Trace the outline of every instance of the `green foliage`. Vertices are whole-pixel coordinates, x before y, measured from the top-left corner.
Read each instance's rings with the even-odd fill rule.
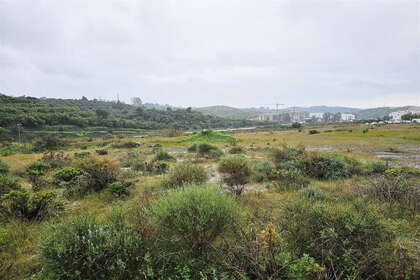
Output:
[[[311,135],[315,134],[319,134],[320,132],[317,130],[309,130],[309,134]]]
[[[38,160],[31,163],[26,167],[26,171],[27,175],[31,177],[36,176],[34,177],[46,175],[47,171],[51,169],[51,165],[46,162],[41,160]]]
[[[107,188],[109,192],[110,192],[116,196],[119,197],[128,196],[129,194],[128,188],[132,185],[132,182],[116,182],[109,184]]]
[[[1,197],[6,194],[13,190],[20,190],[21,188],[21,186],[16,178],[14,178],[8,175],[0,174],[0,199],[1,201]]]
[[[139,143],[132,141],[128,141],[124,142],[120,142],[114,143],[112,144],[112,148],[135,148],[140,146],[140,143]]]
[[[170,192],[168,196],[164,197],[152,202],[151,211],[155,221],[164,234],[178,238],[184,243],[184,246],[198,253],[207,248],[214,242],[216,238],[226,233],[240,222],[241,218],[239,206],[236,200],[230,196],[221,193],[219,189],[212,187],[204,187],[190,186],[178,191]]]
[[[252,166],[254,180],[257,182],[267,181],[272,175],[276,170],[276,167],[272,160],[263,160],[261,161],[255,162]]]
[[[107,159],[98,159],[93,157],[89,157],[81,160],[76,164],[76,170],[81,170],[83,174],[76,176],[64,185],[65,188],[64,195],[68,198],[82,197],[91,191],[97,192],[102,190],[106,188],[109,184],[116,182],[120,171],[118,165],[114,162]]]
[[[10,170],[10,168],[7,163],[1,160],[0,161],[0,175],[2,174],[4,175],[9,174]]]
[[[122,220],[113,222],[107,225],[103,225],[97,222],[93,217],[81,216],[78,216],[58,224],[51,225],[47,233],[41,238],[39,248],[41,257],[45,264],[45,274],[50,275],[51,279],[85,280],[112,279],[147,279],[149,275],[147,273],[147,255],[140,235],[134,230],[132,226]]]
[[[351,175],[349,166],[346,162],[344,158],[338,155],[330,154],[319,154],[315,153],[305,162],[303,162],[303,169],[305,173],[312,177],[319,179],[336,179],[344,177],[347,177]]]
[[[202,156],[210,158],[216,158],[220,157],[223,153],[219,148],[208,143],[201,143],[197,145],[197,150],[200,156]]]
[[[187,137],[183,142],[203,142],[216,143],[223,142],[228,143],[240,141],[240,139],[235,138],[231,136],[220,133],[213,130],[205,130]]]
[[[201,184],[205,183],[208,179],[208,175],[204,167],[200,165],[187,162],[181,162],[172,167],[168,173],[164,178],[162,183],[164,187],[169,188],[174,188],[182,186],[186,184]]]
[[[301,171],[297,169],[282,169],[277,171],[268,177],[272,179],[278,180],[272,184],[273,187],[280,191],[291,190],[295,190],[300,189],[305,187],[309,185],[309,180],[304,176],[303,175]]]
[[[131,168],[136,171],[145,171],[146,169],[146,162],[143,160],[135,160],[135,161],[131,163]]]
[[[80,159],[83,158],[88,157],[90,154],[90,152],[75,152],[74,154],[74,158]]]
[[[60,169],[53,173],[52,177],[56,183],[65,182],[69,182],[75,179],[75,178],[84,174],[84,172],[81,168],[73,167],[65,167],[61,169]]]
[[[367,164],[364,168],[364,173],[369,175],[374,174],[384,174],[387,169],[388,168],[384,162],[380,161],[372,161],[368,163]]]
[[[326,197],[325,193],[317,186],[315,185],[310,185],[308,186],[303,188],[298,191],[302,198],[315,201],[320,200],[324,200]]]
[[[7,194],[2,196],[0,201],[3,212],[6,216],[29,220],[41,220],[47,217],[54,215],[59,211],[64,209],[63,203],[59,200],[57,198],[56,194],[51,192],[41,193],[36,193],[31,195],[25,190],[12,190]]]
[[[244,152],[242,148],[240,147],[234,147],[230,149],[229,152],[231,154],[240,154]]]
[[[420,186],[416,181],[411,181],[404,176],[380,176],[369,181],[362,189],[362,193],[372,198],[389,203],[391,209],[395,206],[415,212],[420,211]]]
[[[389,177],[410,176],[409,175],[415,176],[419,176],[420,174],[420,169],[411,167],[403,166],[401,167],[396,167],[390,168],[385,171],[385,175]]]
[[[231,120],[205,115],[199,112],[184,109],[162,110],[152,108],[132,106],[127,104],[95,100],[81,99],[41,99],[30,97],[12,97],[0,94],[0,127],[9,127],[13,126],[17,123],[22,123],[23,127],[31,129],[40,128],[47,126],[71,126],[76,128],[93,127],[120,128],[155,129],[161,129],[175,127],[179,129],[189,129],[192,127],[202,127],[221,128],[251,126],[256,122],[244,120]]]
[[[107,155],[108,153],[109,152],[105,149],[99,149],[94,151],[99,155]]]
[[[248,183],[252,174],[252,169],[248,160],[244,156],[240,155],[230,155],[223,158],[219,161],[218,167],[218,171],[222,174],[222,178],[224,182],[229,186],[231,191],[237,195],[241,195],[244,189],[244,185]]]
[[[41,160],[42,161],[50,165],[51,168],[53,169],[65,166],[67,166],[71,161],[70,157],[66,156],[65,156],[63,152],[56,152],[50,151],[52,152],[45,152]]]
[[[154,158],[155,161],[176,161],[176,159],[168,153],[165,151],[160,150],[155,153]]]
[[[308,253],[318,262],[327,269],[327,278],[331,279],[335,275],[341,275],[345,279],[352,279],[356,278],[365,279],[375,276],[379,271],[375,267],[382,256],[378,256],[377,253],[383,243],[391,240],[393,236],[381,221],[381,217],[377,210],[369,206],[364,202],[356,202],[352,204],[323,202],[299,201],[286,208],[282,221],[282,225],[287,234],[287,240],[292,249],[298,254]]]
[[[197,143],[195,143],[189,147],[188,146],[188,150],[187,148],[188,152],[193,153],[191,152],[196,152],[198,151],[198,147]]]

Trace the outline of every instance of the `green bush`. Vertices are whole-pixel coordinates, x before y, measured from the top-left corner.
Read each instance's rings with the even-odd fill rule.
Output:
[[[244,189],[245,184],[249,183],[252,173],[252,169],[248,160],[244,156],[240,155],[230,155],[225,157],[220,160],[218,166],[218,170],[222,175],[223,182],[227,184],[231,191],[237,195],[241,195]]]
[[[71,160],[69,156],[65,156],[63,152],[56,152],[50,151],[52,152],[45,152],[41,160],[42,161],[50,165],[50,168],[53,169],[65,166],[69,164],[70,164]]]
[[[13,190],[19,190],[21,189],[21,185],[19,183],[17,179],[7,175],[0,174],[0,199],[1,201],[1,197],[6,194]]]
[[[57,198],[56,194],[51,192],[41,193],[36,193],[31,195],[25,190],[14,190],[1,197],[1,205],[4,210],[5,215],[18,218],[29,220],[41,220],[47,217],[54,215],[59,211],[64,209],[64,204],[59,200]]]
[[[380,277],[374,279],[384,279],[377,275],[379,271],[377,265],[381,256],[376,254],[385,242],[392,240],[393,235],[384,225],[381,221],[381,217],[377,209],[367,205],[365,201],[357,201],[352,204],[317,201],[313,202],[308,200],[294,203],[286,208],[282,220],[282,227],[285,231],[287,240],[292,249],[299,255],[306,253],[315,258],[315,260],[327,269],[326,279],[331,279],[340,274],[343,279],[366,279],[374,277]]]
[[[146,164],[144,160],[137,160],[133,162],[132,161],[131,167],[133,170],[138,171],[145,171],[146,169]]]
[[[97,159],[92,157],[82,160],[77,163],[76,167],[83,171],[87,184],[86,186],[87,190],[99,191],[105,188],[110,184],[116,181],[120,171],[120,169],[116,163],[110,160],[106,159]]]
[[[120,142],[114,143],[112,144],[112,148],[135,148],[140,146],[140,143],[135,142],[131,141],[126,141],[128,142]]]
[[[51,225],[47,233],[41,238],[39,247],[40,255],[45,264],[44,273],[50,276],[50,279],[62,279],[77,280],[84,279],[89,280],[106,279],[150,279],[152,275],[148,274],[147,266],[148,256],[140,235],[136,233],[131,225],[123,221],[111,223],[107,225],[103,225],[99,223],[92,217],[78,216],[67,221],[57,224]]]
[[[388,168],[384,162],[380,161],[373,161],[366,164],[366,166],[364,168],[364,173],[368,175],[375,174],[384,174],[387,169]]]
[[[337,179],[350,176],[350,167],[344,158],[338,155],[331,154],[327,153],[326,154],[312,153],[306,160],[301,162],[300,165],[302,169],[305,173],[311,177],[319,179]]]
[[[119,197],[128,196],[129,194],[128,188],[132,185],[132,182],[115,182],[113,183],[108,185],[107,190],[116,196]]]
[[[253,177],[256,182],[260,182],[268,180],[271,175],[276,171],[276,167],[274,163],[270,160],[262,160],[264,161],[259,161],[253,164],[252,167],[253,173]]]
[[[362,194],[366,195],[371,198],[381,201],[389,203],[391,209],[395,206],[415,212],[420,210],[420,186],[417,182],[407,179],[406,176],[399,176],[395,177],[385,176],[380,176],[369,181],[362,189]]]
[[[108,153],[108,151],[104,149],[99,149],[94,151],[99,155],[107,155]]]
[[[315,185],[310,185],[308,186],[303,188],[299,190],[299,194],[300,194],[302,198],[315,201],[318,200],[324,200],[326,197],[325,193],[317,186]]]
[[[52,177],[56,183],[65,182],[69,182],[75,179],[75,178],[84,174],[84,172],[81,168],[73,167],[65,167],[61,169],[60,169],[53,173]]]
[[[190,186],[178,191],[171,191],[167,197],[163,197],[152,202],[151,211],[156,223],[165,234],[179,238],[184,244],[184,246],[190,249],[194,252],[198,253],[207,248],[214,242],[216,238],[222,235],[231,229],[240,222],[241,218],[239,206],[238,202],[230,196],[221,193],[220,190],[214,187],[204,187]]]
[[[170,169],[168,173],[163,180],[163,186],[167,188],[173,188],[182,186],[186,184],[201,184],[205,183],[208,179],[208,175],[204,167],[200,165],[195,164],[188,162],[180,162]]]
[[[90,152],[75,152],[74,154],[74,158],[78,158],[79,159],[84,158],[90,156]]]
[[[154,157],[154,161],[176,161],[176,159],[168,153],[164,151],[160,150],[156,152]]]
[[[210,144],[206,143],[201,143],[197,146],[197,150],[200,156],[202,156],[210,158],[216,158],[220,157],[223,153],[219,148]]]
[[[229,152],[231,154],[240,154],[244,152],[242,148],[240,147],[234,147],[230,149]]]
[[[309,134],[311,135],[315,134],[319,134],[320,132],[317,130],[309,130]]]
[[[188,150],[187,148],[188,152],[192,153],[193,152],[197,152],[198,150],[198,145],[195,143],[189,147],[188,146]]]
[[[7,163],[3,162],[5,161],[0,160],[0,175],[2,174],[4,175],[9,174],[10,170],[10,168]]]
[[[304,176],[303,175],[301,171],[297,169],[281,169],[272,174],[272,175],[268,178],[277,180],[276,182],[272,184],[276,189],[280,191],[293,190],[300,189],[306,187],[309,183],[309,179]]]
[[[37,160],[29,164],[26,168],[26,172],[29,177],[33,177],[33,176],[37,177],[38,176],[42,176],[46,174],[51,168],[50,164],[46,163],[46,162],[41,160]]]

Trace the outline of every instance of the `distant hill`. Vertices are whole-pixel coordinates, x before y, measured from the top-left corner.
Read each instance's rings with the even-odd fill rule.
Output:
[[[22,124],[24,128],[35,129],[42,128],[46,126],[71,126],[83,128],[90,127],[121,128],[151,129],[178,128],[186,129],[215,128],[222,128],[252,126],[259,124],[253,121],[225,119],[220,117],[205,115],[199,112],[188,109],[180,109],[172,108],[162,109],[148,108],[143,106],[139,107],[119,102],[82,99],[69,99],[37,98],[24,96],[20,97],[14,97],[0,94],[0,130],[15,127],[18,123]]]
[[[212,106],[196,108],[192,109],[207,115],[216,116],[218,117],[236,119],[247,119],[259,113],[257,110],[252,108],[248,109],[242,109],[226,106],[220,105],[218,106]]]
[[[393,112],[400,111],[411,110],[416,109],[420,109],[420,107],[412,106],[404,106],[402,107],[382,107],[366,109],[360,110],[360,111],[356,113],[357,118],[366,120],[369,119],[374,119],[381,118],[388,115]]]
[[[334,113],[350,113],[356,115],[357,119],[373,119],[382,118],[392,112],[420,108],[414,106],[392,107],[382,107],[366,109],[362,109],[350,107],[336,106],[313,106],[309,107],[291,107],[279,109],[280,112],[297,112],[318,113],[323,112]],[[264,113],[273,113],[277,110],[268,108],[238,108],[220,105],[221,106],[214,106],[195,108],[193,109],[207,115],[236,119],[247,119],[253,116]]]

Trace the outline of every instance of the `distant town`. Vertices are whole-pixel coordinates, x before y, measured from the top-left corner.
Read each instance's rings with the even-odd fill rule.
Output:
[[[343,113],[315,112],[311,113],[307,112],[280,112],[276,113],[263,113],[253,117],[249,118],[250,120],[267,121],[275,121],[287,123],[320,123],[343,122],[353,122],[357,120],[356,115],[349,113]],[[373,124],[400,123],[420,122],[420,109],[413,110],[406,110],[393,112],[382,118],[383,119],[367,122]]]

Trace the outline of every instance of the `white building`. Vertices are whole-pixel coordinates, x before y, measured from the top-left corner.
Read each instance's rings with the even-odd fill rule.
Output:
[[[321,119],[323,118],[324,112],[320,112],[318,113],[309,113],[309,116],[310,118]]]
[[[341,114],[341,120],[344,121],[354,121],[356,117],[355,116],[354,114],[343,114],[345,113]]]
[[[397,121],[401,121],[401,117],[409,113],[416,114],[420,114],[420,110],[418,109],[416,110],[410,110],[398,111],[390,113],[389,116],[392,120]]]

